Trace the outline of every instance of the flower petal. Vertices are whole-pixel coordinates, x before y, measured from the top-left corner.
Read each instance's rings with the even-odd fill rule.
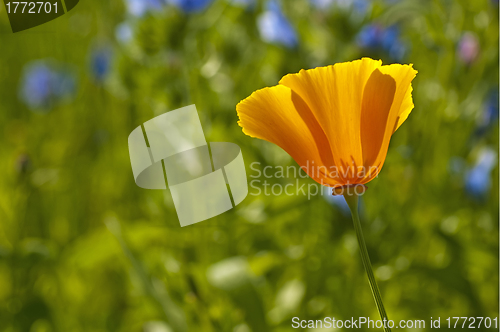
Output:
[[[297,74],[289,74],[282,78],[279,85],[285,85],[300,95],[310,108],[328,138],[336,166],[342,171],[346,167],[353,164],[359,166],[363,165],[362,148],[360,133],[360,124],[363,89],[368,79],[374,70],[381,66],[381,61],[376,61],[369,58],[343,63],[338,63],[332,66],[320,67],[309,70],[302,70]]]
[[[417,73],[412,64],[408,65],[394,64],[381,66],[380,71],[384,74],[388,74],[392,76],[396,82],[397,87],[393,105],[391,109],[391,120],[394,120],[395,126],[391,130],[390,134],[392,135],[401,125],[407,118],[411,112],[414,106],[412,98],[412,88],[411,83]]]
[[[382,74],[390,75],[396,83],[396,89],[393,102],[387,118],[387,123],[385,127],[384,137],[377,157],[369,161],[370,162],[368,166],[377,166],[380,172],[386,157],[389,144],[392,135],[397,129],[407,118],[414,106],[411,94],[412,91],[411,82],[418,72],[412,68],[412,65],[407,65],[393,64],[391,65],[379,67],[379,69]],[[365,183],[371,180],[376,174],[367,177],[361,183]]]
[[[279,146],[287,152],[307,173],[313,180],[326,185],[338,185],[338,179],[329,178],[327,174],[332,163],[332,154],[326,136],[306,103],[296,93],[286,86],[280,85],[262,89],[255,92],[249,97],[239,103],[236,107],[240,120],[239,125],[243,128],[243,132],[250,136],[266,140]]]
[[[374,166],[377,167],[376,163],[385,135],[388,124],[388,119],[393,102],[396,90],[396,82],[390,75],[381,73],[379,69],[375,69],[368,80],[364,88],[362,103],[361,118],[361,125],[360,129],[363,158],[363,164],[368,171]]]

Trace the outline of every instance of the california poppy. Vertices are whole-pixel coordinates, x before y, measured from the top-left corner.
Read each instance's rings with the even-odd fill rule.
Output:
[[[411,83],[417,72],[409,65],[394,64],[382,66],[382,62],[367,58],[359,60],[306,70],[284,76],[277,85],[259,90],[239,103],[236,107],[240,120],[239,124],[247,135],[263,139],[278,145],[291,155],[311,178],[323,185],[334,187],[333,194],[343,194],[350,208],[363,262],[377,308],[384,324],[384,331],[390,332],[391,328],[385,324],[388,320],[374,275],[362,231],[358,211],[358,196],[343,191],[350,186],[361,187],[362,191],[354,194],[361,194],[365,189],[365,185],[379,174],[385,160],[391,136],[407,118],[414,106],[412,98],[412,88]]]
[[[392,64],[384,65],[379,61],[368,58],[363,58],[359,60],[306,70],[284,76],[276,86],[264,88],[255,92],[236,106],[240,120],[239,124],[247,135],[269,141],[279,146],[292,156],[310,177],[323,185],[337,188],[350,185],[363,185],[377,176],[384,163],[391,136],[407,118],[413,108],[411,83],[417,72],[411,65]]]

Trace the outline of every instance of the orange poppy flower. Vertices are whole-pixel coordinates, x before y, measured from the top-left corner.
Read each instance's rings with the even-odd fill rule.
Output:
[[[307,70],[284,76],[276,86],[264,88],[255,92],[236,106],[240,121],[238,123],[247,135],[269,141],[279,146],[287,152],[309,176],[320,184],[337,188],[355,185],[364,185],[378,175],[385,160],[391,136],[407,118],[413,108],[411,83],[417,72],[411,65],[392,64],[384,65],[379,61],[368,58]]]

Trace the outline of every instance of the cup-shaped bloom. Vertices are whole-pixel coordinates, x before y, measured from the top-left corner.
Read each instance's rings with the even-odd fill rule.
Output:
[[[411,83],[417,72],[411,65],[392,64],[383,66],[381,61],[364,58],[359,60],[306,70],[284,76],[277,85],[256,91],[249,97],[240,102],[236,107],[240,119],[239,124],[247,135],[269,141],[279,146],[287,152],[309,176],[322,185],[338,187],[367,183],[377,176],[384,164],[391,136],[407,118],[413,108]]]

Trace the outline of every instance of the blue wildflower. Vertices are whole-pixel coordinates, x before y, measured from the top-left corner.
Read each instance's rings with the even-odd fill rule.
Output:
[[[338,8],[342,8],[346,9],[351,8],[355,13],[363,15],[367,13],[370,7],[370,3],[366,0],[310,0],[311,5],[315,8],[321,10],[326,10],[330,8],[335,4]]]
[[[122,43],[126,43],[130,41],[133,37],[133,30],[129,23],[125,22],[123,22],[118,25],[115,30],[115,37],[118,41]]]
[[[206,9],[213,1],[214,0],[167,0],[169,3],[177,7],[181,10],[186,13],[191,13],[200,12]]]
[[[37,111],[48,111],[55,101],[71,96],[75,90],[75,80],[71,73],[63,70],[56,71],[45,63],[40,61],[36,61],[27,65],[24,70],[19,93],[20,98],[30,109]]]
[[[284,15],[281,10],[279,3],[275,0],[270,0],[267,4],[267,10],[258,17],[258,27],[262,40],[268,43],[279,44],[289,48],[294,48],[298,43],[298,38],[294,28]]]
[[[360,47],[365,48],[375,48],[379,47],[381,42],[382,29],[379,25],[371,24],[363,27],[361,31],[357,34],[357,42]]]
[[[166,1],[162,0],[126,0],[128,12],[134,16],[141,17],[147,13],[153,11],[157,10],[161,10]]]
[[[487,148],[482,151],[479,155],[478,159],[475,166],[465,174],[465,185],[467,193],[477,199],[484,199],[486,195],[489,191],[491,186],[491,172],[495,166],[497,159],[497,154],[491,149]]]
[[[498,89],[495,89],[490,95],[486,103],[484,112],[483,121],[484,125],[487,126],[491,125],[492,123],[498,119],[499,115],[499,96]]]
[[[91,70],[92,74],[96,81],[100,82],[104,80],[109,71],[111,64],[111,52],[109,48],[105,47],[100,47],[93,50],[91,54]]]
[[[402,60],[406,51],[406,47],[400,40],[399,28],[395,25],[385,28],[375,24],[371,24],[363,27],[357,36],[357,42],[360,47],[377,50],[378,49],[385,51],[391,58],[398,61]]]
[[[333,5],[336,0],[310,0],[311,5],[315,8],[320,10],[324,10],[328,9]]]
[[[364,15],[369,11],[370,7],[370,3],[366,0],[354,0],[353,3],[353,5],[354,11],[360,14]]]
[[[393,45],[399,41],[399,30],[397,26],[393,25],[381,31],[380,42],[382,47],[387,50],[390,50]]]
[[[495,124],[499,116],[499,109],[498,105],[499,101],[498,89],[496,89],[491,92],[487,98],[483,108],[483,111],[478,119],[477,127],[474,133],[476,137],[477,136],[481,136],[485,134],[488,130],[491,127]]]
[[[34,109],[47,108],[48,109],[52,93],[52,83],[55,74],[44,63],[35,63],[28,66],[25,70],[22,81],[21,98],[29,107]]]

